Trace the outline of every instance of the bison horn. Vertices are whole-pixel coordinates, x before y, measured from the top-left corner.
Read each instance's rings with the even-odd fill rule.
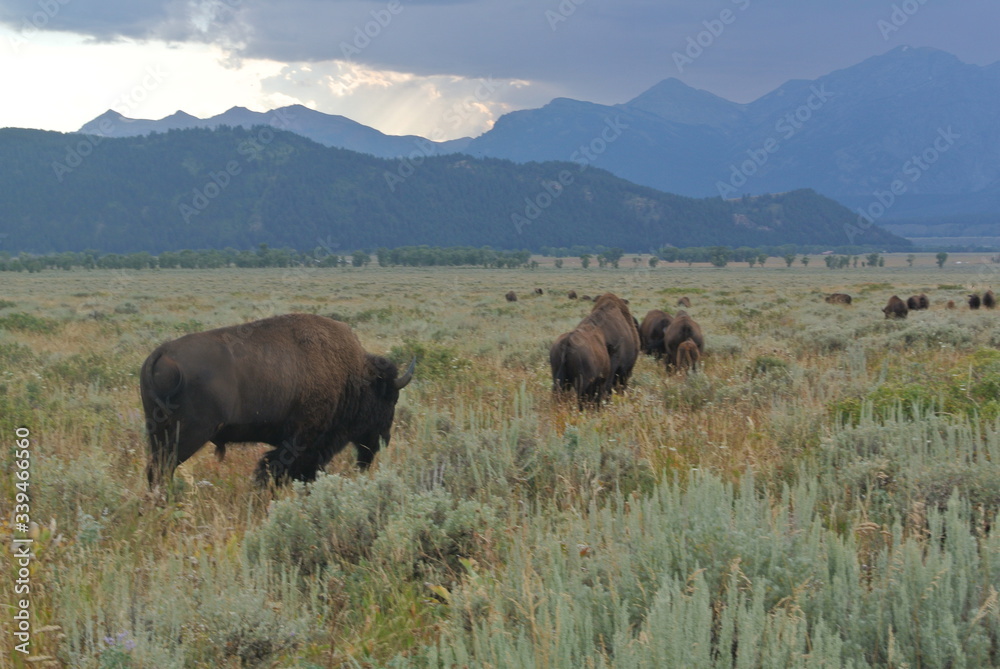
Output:
[[[404,375],[395,380],[395,386],[397,390],[404,388],[411,380],[414,372],[416,359],[414,358],[409,365]]]

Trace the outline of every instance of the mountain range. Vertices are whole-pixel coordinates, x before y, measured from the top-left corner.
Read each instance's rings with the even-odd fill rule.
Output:
[[[21,129],[0,129],[0,179],[6,194],[0,217],[4,250],[42,253],[91,249],[115,253],[229,247],[244,249],[264,244],[307,251],[318,246],[339,252],[409,245],[466,246],[538,250],[547,247],[620,247],[628,251],[651,251],[667,245],[777,247],[788,244],[829,248],[856,245],[906,249],[907,242],[875,226],[859,225],[858,217],[838,203],[810,190],[732,199],[683,197],[634,184],[601,169],[572,162],[517,162],[455,154],[423,158],[419,165],[322,145],[290,131],[257,127],[222,126],[171,130],[144,136],[113,138]]]
[[[903,46],[813,80],[792,80],[751,103],[734,103],[671,78],[664,80],[624,104],[605,105],[559,97],[541,108],[511,112],[499,118],[491,129],[480,136],[436,143],[421,138],[389,136],[340,116],[331,116],[296,106],[261,114],[238,108],[204,121],[179,112],[159,121],[130,120],[110,112],[82,127],[81,132],[118,136],[197,126],[268,124],[302,134],[320,143],[385,157],[409,155],[418,147],[426,156],[457,152],[521,162],[559,160],[603,168],[634,183],[692,197],[733,197],[811,188],[887,225],[925,219],[926,227],[964,217],[1000,230],[1000,129],[996,111],[1000,106],[1000,63],[987,66],[970,65],[941,50]],[[98,132],[101,120],[112,132]]]

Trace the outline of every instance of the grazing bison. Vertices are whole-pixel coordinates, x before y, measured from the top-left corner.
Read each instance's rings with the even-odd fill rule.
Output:
[[[574,300],[578,298],[576,291],[571,289],[568,293],[568,299]]]
[[[516,302],[517,300],[517,296],[515,292],[513,291],[508,291],[510,292],[506,293],[505,297],[508,302]]]
[[[915,311],[920,309],[919,302],[919,298],[916,296],[911,296],[907,298],[906,303],[908,310]]]
[[[894,294],[889,300],[883,311],[885,318],[906,318],[909,310],[906,303]]]
[[[534,291],[535,294],[539,295],[543,295],[544,293],[543,289],[541,288],[536,288]]]
[[[968,304],[971,310],[979,310],[981,302],[979,294],[970,294],[968,297]]]
[[[704,348],[704,340],[700,327],[696,321],[684,311],[679,311],[664,332],[665,364],[668,370],[677,365],[679,359],[678,352],[682,344],[689,339],[693,341],[700,355]]]
[[[697,344],[693,339],[689,338],[684,341],[678,346],[675,364],[677,370],[686,372],[695,370],[700,358],[700,350]]]
[[[995,308],[996,303],[994,294],[991,290],[987,290],[983,295],[981,300],[982,306],[988,309],[992,309]]]
[[[663,335],[672,320],[672,316],[661,310],[649,310],[639,327],[640,345],[643,353],[653,355],[659,359],[665,352]]]
[[[621,298],[611,293],[606,293],[595,299],[591,313],[582,320],[580,325],[593,325],[602,331],[610,361],[612,375],[607,382],[607,391],[615,385],[626,387],[639,353],[640,342],[637,327],[628,307]]]
[[[850,295],[842,293],[834,293],[825,297],[825,302],[833,304],[844,304],[848,305],[852,304],[852,298]]]
[[[593,299],[590,295],[586,295],[581,296],[580,299],[586,301],[590,301]]]
[[[946,308],[949,309],[955,309],[956,307],[955,303],[953,300],[949,300],[946,304]]]
[[[928,310],[930,306],[929,297],[925,294],[922,293],[916,297],[918,297],[918,308],[921,310]]]
[[[678,300],[677,306],[682,307],[689,308],[691,307],[691,303],[688,297],[684,296]]]
[[[591,324],[581,324],[577,329],[559,336],[550,349],[550,363],[553,381],[553,392],[559,392],[572,389],[576,392],[579,408],[583,409],[585,401],[600,404],[608,390],[612,376],[610,359],[604,335],[601,329]]]
[[[352,441],[357,447],[357,466],[367,469],[383,442],[388,445],[398,392],[411,381],[414,363],[400,378],[396,365],[386,358],[367,353],[352,330],[342,322],[311,314],[288,314],[241,325],[190,334],[158,346],[143,363],[140,375],[140,389],[150,447],[147,477],[151,487],[171,478],[175,469],[208,442],[216,444],[216,455],[222,460],[228,443],[263,442],[276,447],[261,458],[255,472],[258,483],[281,482],[286,478],[311,482],[330,459]]]

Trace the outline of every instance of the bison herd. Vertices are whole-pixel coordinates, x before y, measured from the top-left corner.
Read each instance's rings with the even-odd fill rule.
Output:
[[[650,310],[640,325],[631,313],[627,301],[609,292],[596,298],[589,314],[571,331],[560,335],[551,346],[549,356],[554,392],[574,391],[581,409],[586,405],[598,406],[615,388],[625,389],[640,352],[663,359],[667,370],[687,371],[695,368],[701,357],[704,341],[699,324],[683,310],[672,316],[661,310]],[[690,300],[683,298],[689,307]]]
[[[903,319],[907,317],[910,311],[926,310],[930,308],[930,302],[926,293],[908,297],[905,302],[894,294],[882,310],[886,318]],[[968,295],[968,305],[970,309],[977,310],[982,306],[989,309],[995,308],[995,296],[991,290],[987,290],[982,296],[975,293]],[[956,306],[953,300],[948,300],[945,307],[953,310]],[[826,301],[831,301],[829,296]],[[850,303],[848,295],[848,304]]]

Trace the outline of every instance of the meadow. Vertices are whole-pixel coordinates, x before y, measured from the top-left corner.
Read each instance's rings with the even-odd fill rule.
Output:
[[[897,255],[880,268],[827,269],[818,256],[810,264],[713,267],[622,261],[621,269],[541,266],[537,269],[381,268],[53,271],[0,276],[0,497],[4,538],[13,535],[15,429],[31,433],[30,486],[34,559],[31,566],[32,658],[14,652],[13,615],[0,614],[2,666],[129,667],[1000,667],[1000,311],[969,311],[964,298],[969,289],[1000,288],[999,266],[956,255],[941,269],[930,255],[919,255],[912,267]],[[355,471],[352,448],[337,456],[316,484],[255,489],[251,473],[265,446],[235,447],[219,463],[208,447],[180,467],[169,495],[149,495],[143,474],[146,450],[137,376],[142,360],[161,342],[188,333],[287,312],[319,313],[350,323],[368,350],[404,363],[417,355],[415,380],[402,391],[391,442],[367,474]],[[640,357],[630,388],[599,410],[583,412],[552,396],[547,349],[556,336],[575,327],[591,303],[566,299],[568,290],[594,295],[609,291],[628,299],[639,320],[652,307],[674,312],[678,298],[687,295],[707,340],[702,369],[688,376],[670,375],[652,358]],[[890,295],[929,294],[933,306],[902,321],[885,320],[880,310]],[[15,566],[5,555],[3,603],[14,603]],[[825,304],[830,292],[849,292],[853,306]]]

